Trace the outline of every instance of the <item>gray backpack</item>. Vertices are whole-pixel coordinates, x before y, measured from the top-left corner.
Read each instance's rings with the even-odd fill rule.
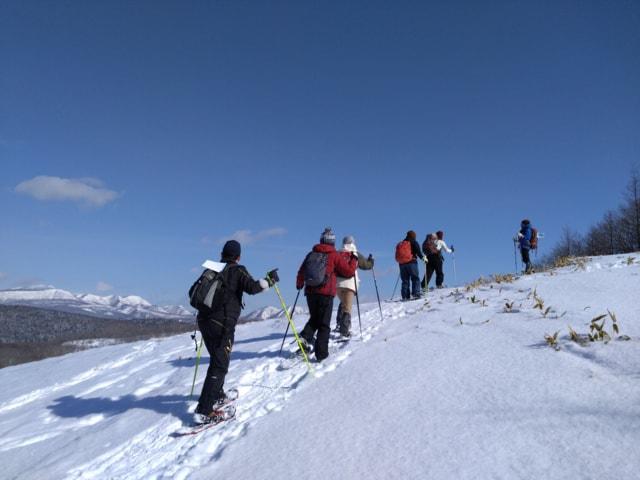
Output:
[[[220,292],[223,296],[224,284],[223,274],[227,267],[225,267],[220,273],[213,270],[206,269],[194,283],[189,290],[190,305],[200,312],[206,313],[212,310],[217,293]]]
[[[306,286],[313,287],[322,287],[327,281],[327,271],[328,253],[312,252],[308,254],[303,263],[304,281]]]

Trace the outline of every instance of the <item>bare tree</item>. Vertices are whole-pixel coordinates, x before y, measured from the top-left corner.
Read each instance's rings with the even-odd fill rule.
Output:
[[[622,216],[625,227],[625,230],[629,233],[632,241],[631,250],[640,250],[640,174],[636,165],[631,171],[630,178],[626,188],[625,199],[625,204],[622,208]]]
[[[584,238],[567,226],[563,227],[561,236],[554,248],[552,248],[550,254],[543,259],[544,264],[553,264],[554,260],[560,257],[567,256],[590,255],[610,255],[635,251],[640,251],[640,173],[637,166],[631,170],[630,178],[625,190],[624,199],[624,204],[615,211],[609,210],[598,223],[590,228]]]

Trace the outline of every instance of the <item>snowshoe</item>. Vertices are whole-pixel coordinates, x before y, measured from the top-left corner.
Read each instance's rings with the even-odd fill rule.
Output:
[[[313,353],[313,347],[304,337],[300,337],[300,345],[307,355]],[[298,352],[300,352],[300,349],[298,349]]]
[[[196,412],[193,417],[193,425],[190,427],[183,428],[172,434],[173,437],[179,437],[197,434],[207,429],[234,418],[236,413],[236,405],[229,403],[218,409],[213,411],[209,415],[204,415]]]

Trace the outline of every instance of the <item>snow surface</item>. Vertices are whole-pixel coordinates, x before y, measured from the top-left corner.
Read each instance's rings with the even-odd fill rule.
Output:
[[[93,294],[76,294],[50,286],[40,286],[36,287],[5,290],[0,290],[0,304],[22,305],[59,310],[67,312],[93,315],[103,317],[111,317],[119,319],[177,318],[188,320],[192,318],[194,313],[182,306],[159,306],[153,305],[142,297],[133,295],[123,297],[115,295],[101,296]]]
[[[196,400],[188,397],[194,370],[194,342],[186,335],[94,349],[0,370],[0,460],[3,478],[35,479],[40,478],[188,478],[315,479],[338,478],[570,479],[583,478],[640,479],[640,320],[639,316],[640,258],[628,265],[625,256],[593,258],[584,270],[575,267],[524,277],[512,283],[484,285],[470,291],[447,289],[429,293],[429,302],[383,303],[384,323],[376,303],[362,305],[362,338],[358,334],[357,316],[354,322],[355,338],[347,344],[332,343],[330,357],[310,373],[300,360],[277,356],[285,321],[278,319],[239,325],[227,385],[240,389],[236,419],[195,436],[176,438],[173,434],[189,419]],[[569,340],[567,324],[580,333],[587,333],[591,319],[610,309],[617,317],[621,333],[632,339],[581,345]],[[551,309],[545,318],[534,306],[533,291]],[[544,335],[558,331],[559,352],[545,344]],[[204,366],[198,371],[197,391],[201,387],[208,359],[205,351]],[[307,317],[299,316],[294,320],[300,329]],[[512,312],[504,312],[506,303],[512,303]]]

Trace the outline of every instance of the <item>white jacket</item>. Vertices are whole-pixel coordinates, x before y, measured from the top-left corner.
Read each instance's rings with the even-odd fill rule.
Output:
[[[354,292],[356,291],[356,286],[355,282],[357,281],[358,289],[360,284],[359,276],[356,267],[356,272],[354,277],[348,278],[344,278],[337,275],[337,288],[345,288],[350,290]],[[358,255],[356,244],[345,244],[341,250],[343,252],[350,252]]]
[[[437,239],[435,243],[435,246],[438,251],[440,251],[443,249],[448,253],[452,254],[452,250],[450,249],[449,248],[444,241],[445,240]]]

